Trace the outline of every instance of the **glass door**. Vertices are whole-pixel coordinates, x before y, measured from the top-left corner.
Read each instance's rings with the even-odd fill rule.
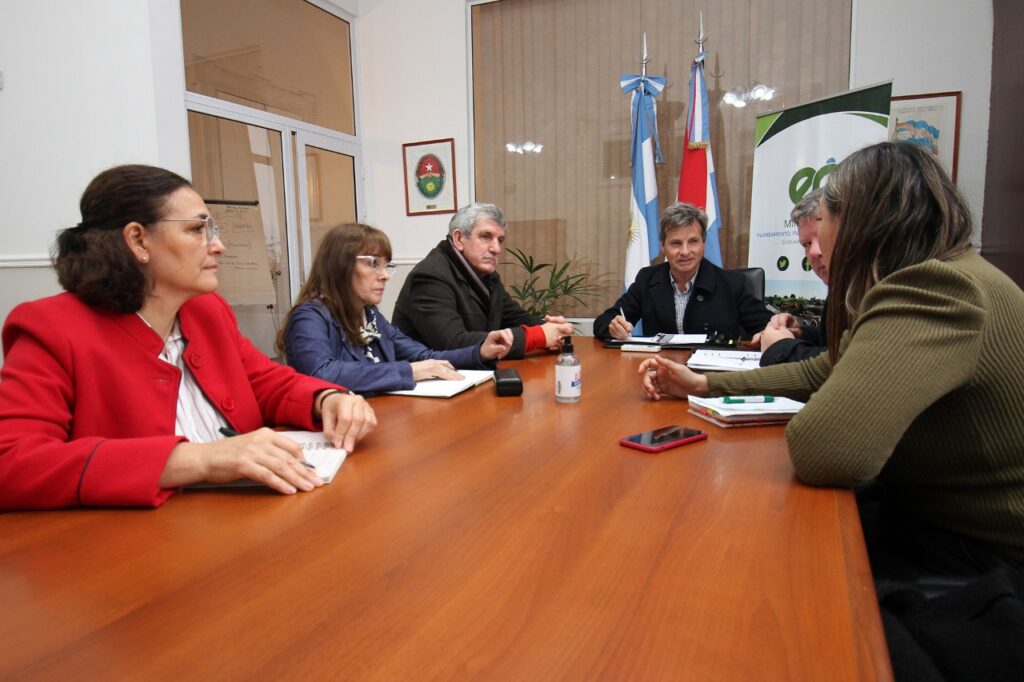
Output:
[[[361,167],[358,148],[356,144],[308,131],[297,131],[295,136],[296,164],[296,185],[298,189],[301,220],[302,277],[304,281],[321,238],[327,229],[340,224],[357,222],[359,213],[356,198],[362,194],[362,176],[356,169]]]
[[[288,160],[282,144],[283,131],[196,111],[188,111],[188,119],[193,183],[221,227],[221,238],[226,248],[220,262],[218,292],[231,304],[243,333],[262,351],[272,357],[281,316],[290,308],[292,297],[293,247],[289,243],[285,164]]]

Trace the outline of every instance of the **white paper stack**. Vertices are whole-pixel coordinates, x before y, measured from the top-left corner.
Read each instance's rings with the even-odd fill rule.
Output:
[[[691,395],[687,397],[690,407],[689,412],[701,418],[723,427],[785,424],[803,407],[804,403],[782,397],[775,397],[769,402],[727,403],[723,397],[713,398],[704,398]]]
[[[465,377],[460,380],[451,380],[431,379],[418,381],[414,389],[390,391],[386,392],[393,395],[400,395],[441,398],[449,398],[477,385],[481,384],[492,379],[494,372],[490,370],[471,370],[459,369],[457,371]]]

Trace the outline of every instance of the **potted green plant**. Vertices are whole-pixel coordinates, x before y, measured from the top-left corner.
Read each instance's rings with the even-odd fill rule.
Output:
[[[533,257],[518,249],[511,248],[507,251],[515,260],[504,263],[518,267],[525,271],[525,280],[520,284],[510,284],[508,288],[511,296],[527,311],[539,317],[563,310],[570,300],[585,306],[585,299],[597,297],[599,290],[598,284],[592,281],[590,273],[573,271],[580,265],[573,257],[563,263],[538,263]]]

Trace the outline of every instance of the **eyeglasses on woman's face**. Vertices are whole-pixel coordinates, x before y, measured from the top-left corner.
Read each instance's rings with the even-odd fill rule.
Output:
[[[361,261],[367,264],[373,271],[378,273],[384,271],[389,277],[394,276],[398,266],[391,262],[386,262],[383,257],[371,255],[360,255],[355,257],[357,261]]]
[[[211,246],[214,240],[219,237],[220,228],[216,223],[212,215],[205,218],[183,218],[179,219],[169,218],[163,218],[162,221],[177,222],[188,222],[195,223],[194,228],[190,228],[189,232],[195,234],[197,238],[202,237],[207,246]]]

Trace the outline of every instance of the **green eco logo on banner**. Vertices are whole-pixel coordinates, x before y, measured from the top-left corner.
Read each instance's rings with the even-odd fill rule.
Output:
[[[811,167],[805,167],[796,172],[791,179],[789,185],[789,195],[793,204],[797,203],[809,192],[819,188],[823,183],[828,174],[835,168],[836,163],[835,159],[830,157],[822,167],[816,170]]]

